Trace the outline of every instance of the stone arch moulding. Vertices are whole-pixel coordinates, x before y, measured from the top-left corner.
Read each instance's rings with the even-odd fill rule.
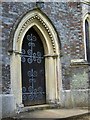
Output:
[[[53,26],[46,16],[39,10],[38,9],[34,9],[26,14],[25,15],[21,20],[16,29],[14,34],[13,43],[13,52],[11,56],[11,86],[12,94],[14,95],[15,99],[15,105],[18,104],[18,105],[22,104],[22,86],[21,69],[21,51],[23,40],[24,37],[27,31],[32,27],[36,30],[40,37],[42,41],[44,47],[45,55],[45,70],[46,88],[46,104],[51,103],[60,103],[60,93],[62,86],[61,70],[60,57],[60,52],[57,33],[56,32]]]
[[[90,13],[87,13],[83,18],[83,24],[84,36],[84,43],[85,55],[85,59],[87,62],[87,58],[86,45],[86,40],[85,27],[85,20],[87,20],[89,25],[89,32],[90,30]],[[90,31],[89,33],[89,38],[90,36]]]

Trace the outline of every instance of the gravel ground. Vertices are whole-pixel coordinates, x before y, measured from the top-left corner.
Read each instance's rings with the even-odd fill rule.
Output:
[[[78,117],[68,118],[65,120],[90,120],[90,114],[88,114]]]

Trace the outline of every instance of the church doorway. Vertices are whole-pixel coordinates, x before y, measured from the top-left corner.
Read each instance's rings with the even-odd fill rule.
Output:
[[[29,106],[45,104],[60,103],[60,95],[62,87],[62,76],[61,71],[60,52],[60,47],[59,38],[57,33],[52,23],[49,19],[42,11],[38,9],[33,9],[35,10],[30,11],[23,16],[21,20],[21,21],[18,22],[18,24],[14,30],[15,30],[13,38],[12,52],[11,59],[11,91],[15,99],[15,106],[23,104],[25,106]]]

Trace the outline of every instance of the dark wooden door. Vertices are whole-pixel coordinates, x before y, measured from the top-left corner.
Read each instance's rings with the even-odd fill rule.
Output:
[[[21,64],[22,70],[22,100],[24,105],[26,106],[33,105],[44,104],[46,102],[45,79],[45,67],[44,50],[43,45],[39,36],[37,32],[32,28],[26,33],[26,34],[23,41],[22,48]]]

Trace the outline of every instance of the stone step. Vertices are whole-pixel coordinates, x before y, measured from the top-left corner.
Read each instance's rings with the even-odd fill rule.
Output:
[[[48,120],[90,120],[90,114],[87,113],[87,114],[78,115],[65,118],[47,118],[45,119]],[[12,118],[8,117],[9,118],[4,118],[1,120],[36,120],[34,119],[38,120],[42,120],[46,118]]]
[[[29,112],[39,110],[52,109],[57,108],[55,109],[59,109],[61,107],[59,105],[55,104],[46,104],[42,105],[38,105],[32,106],[27,107],[29,106],[21,108],[20,112]]]
[[[56,120],[90,120],[90,112],[89,114],[88,109],[77,109],[79,108],[73,109],[62,109],[58,108],[60,109],[53,108],[56,106],[44,105],[39,105],[41,106],[37,106],[27,107],[23,108],[22,112],[18,114],[14,115],[13,115],[10,117],[2,119],[3,120],[36,120],[34,119],[39,120],[43,118],[45,119]],[[50,108],[52,107],[53,109]]]
[[[33,111],[38,110],[50,109],[51,107],[51,106],[47,104],[43,105],[38,105],[26,107],[22,108],[20,112],[29,112]],[[52,107],[53,108],[53,105]]]

